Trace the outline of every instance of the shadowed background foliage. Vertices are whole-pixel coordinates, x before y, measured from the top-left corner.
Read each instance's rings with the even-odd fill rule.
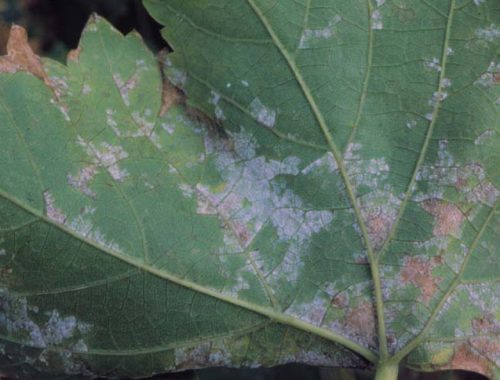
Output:
[[[134,29],[138,31],[152,50],[170,49],[160,36],[160,26],[147,13],[139,0],[0,0],[0,54],[5,54],[5,47],[9,32],[10,24],[15,23],[21,25],[28,30],[32,47],[39,54],[63,61],[68,51],[76,47],[82,30],[90,14],[96,12],[108,20],[121,31],[126,33]],[[241,370],[221,368],[193,371],[161,376],[157,376],[151,379],[194,380],[227,380],[231,379],[254,380],[302,379],[309,380],[366,380],[374,378],[370,372],[341,369],[320,368],[293,364],[267,369],[245,369]],[[461,371],[451,371],[428,374],[424,374],[403,370],[400,374],[400,379],[415,380],[467,380],[484,379],[483,376]]]

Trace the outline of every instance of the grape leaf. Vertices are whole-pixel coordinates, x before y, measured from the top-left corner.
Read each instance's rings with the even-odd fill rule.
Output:
[[[202,121],[192,120],[182,104],[175,104],[175,93],[163,84],[159,64],[135,32],[125,37],[96,15],[86,26],[79,48],[69,54],[67,66],[35,56],[27,44],[25,30],[13,27],[8,55],[0,60],[0,140],[4,144],[0,156],[0,262],[1,270],[0,315],[1,367],[3,373],[31,379],[67,375],[129,377],[211,365],[269,365],[294,361],[345,366],[365,366],[366,360],[324,337],[337,336],[332,330],[313,326],[271,307],[272,289],[266,289],[255,253],[245,234],[243,221],[233,220],[231,209],[210,193],[241,185],[236,178],[244,171],[265,169],[266,173],[252,172],[252,179],[284,205],[294,197],[266,181],[295,168],[298,163],[255,158],[252,164],[241,159],[237,151],[243,149],[250,155],[253,144],[247,134],[233,140]],[[273,224],[257,214],[249,223],[260,224],[262,244],[266,244],[265,235],[276,236]],[[312,232],[305,228],[299,239],[307,239]],[[367,357],[376,357],[370,350],[359,348]],[[279,242],[282,251],[289,242]]]
[[[191,104],[214,116],[231,134],[250,133],[257,146],[257,153],[278,161],[298,157],[300,174],[285,177],[286,187],[299,197],[299,209],[330,211],[328,236],[315,235],[309,246],[293,257],[295,277],[286,280],[290,291],[287,298],[282,286],[265,273],[273,289],[279,288],[277,299],[279,307],[313,324],[330,329],[379,353],[382,360],[403,360],[416,369],[463,368],[498,377],[500,361],[499,234],[498,198],[500,181],[499,156],[500,11],[497,1],[413,1],[395,0],[213,1],[145,0],[151,14],[165,26],[164,37],[175,49],[168,62],[169,77],[185,90]],[[370,277],[357,277],[357,269],[365,265]],[[264,264],[280,255],[274,251]]]
[[[496,77],[500,33],[495,25],[500,15],[493,2],[440,4],[400,2],[328,2],[304,7],[298,2],[147,1],[151,13],[167,26],[166,35],[176,51],[164,60],[166,74],[187,93],[189,105],[213,115],[223,129],[196,118],[182,104],[167,104],[174,91],[165,86],[157,62],[135,33],[124,37],[103,20],[94,16],[85,29],[79,48],[70,54],[67,66],[14,51],[4,59],[6,74],[0,75],[0,223],[2,369],[29,378],[64,374],[121,377],[216,365],[253,366],[295,362],[323,365],[364,367],[372,363],[383,371],[400,362],[418,369],[465,368],[498,377],[498,244],[498,115]]]

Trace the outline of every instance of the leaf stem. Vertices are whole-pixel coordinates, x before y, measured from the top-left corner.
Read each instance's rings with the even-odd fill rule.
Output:
[[[398,376],[399,368],[399,366],[396,362],[396,364],[386,362],[382,362],[377,366],[375,380],[397,380]]]

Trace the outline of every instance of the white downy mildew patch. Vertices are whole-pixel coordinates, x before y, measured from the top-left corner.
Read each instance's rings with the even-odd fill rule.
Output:
[[[307,323],[311,324],[315,326],[320,326],[327,311],[330,303],[331,299],[324,291],[318,290],[313,299],[309,302],[295,302],[284,312],[287,314],[295,317]]]
[[[50,103],[56,106],[63,116],[65,120],[65,121],[70,122],[71,120],[71,119],[68,112],[68,106],[52,98],[51,100],[50,98]]]
[[[485,0],[473,0],[474,4],[477,6],[479,6],[485,2]]]
[[[92,91],[92,89],[90,85],[88,84],[84,84],[82,88],[82,93],[83,95],[87,95],[91,93]]]
[[[370,20],[371,28],[374,30],[381,30],[384,28],[384,24],[382,20],[382,13],[379,9],[374,9],[372,12]],[[385,4],[385,0],[376,0],[377,6],[377,8],[379,8],[383,5]]]
[[[171,83],[180,88],[184,88],[187,82],[187,72],[178,68],[173,65],[172,61],[168,58],[166,58],[164,62],[164,63],[166,67],[166,74]]]
[[[178,369],[195,369],[209,366],[213,367],[218,366],[226,366],[237,365],[237,363],[232,363],[232,356],[230,351],[226,347],[223,342],[219,342],[215,341],[215,342],[202,343],[193,347],[181,348],[175,348],[175,367]]]
[[[116,136],[121,137],[122,134],[119,128],[118,129],[118,124],[114,118],[114,116],[116,113],[116,111],[111,109],[106,109],[106,121],[107,125],[111,128],[116,135]]]
[[[85,238],[94,242],[103,247],[115,252],[124,253],[118,243],[108,239],[96,226],[94,226],[90,219],[91,215],[96,211],[92,208],[85,208],[83,213],[79,215],[67,223],[66,222],[66,226],[77,234]]]
[[[328,25],[322,28],[312,29],[308,29],[310,28],[305,29],[300,39],[299,44],[299,49],[306,49],[311,47],[310,43],[314,40],[323,39],[329,39],[337,33],[335,28],[338,23],[342,21],[341,16],[337,15],[333,19],[328,22]]]
[[[441,65],[440,61],[438,58],[434,57],[435,58],[425,60],[424,62],[424,66],[429,69],[432,70],[439,72],[440,72],[442,68]]]
[[[380,10],[378,9],[376,9],[372,11],[371,18],[371,29],[376,30],[382,30],[383,28],[382,14]]]
[[[366,281],[354,285],[335,295],[334,301],[343,305],[336,307],[344,311],[344,318],[340,319],[336,319],[326,322],[327,327],[342,334],[343,336],[366,347],[374,346],[376,337],[375,322],[375,312],[374,305],[368,301],[367,294],[369,294],[372,286],[370,282]]]
[[[64,77],[53,76],[49,78],[49,82],[50,86],[54,91],[54,92],[59,99],[62,96],[70,95],[72,94],[68,92],[69,88],[69,87],[67,83],[67,79],[68,78]]]
[[[411,119],[406,122],[406,126],[408,129],[412,129],[417,126],[417,121],[413,119]]]
[[[6,256],[7,252],[6,253],[6,249],[2,248],[1,250],[0,248],[0,256]]]
[[[347,172],[355,189],[363,186],[373,190],[371,192],[358,198],[358,203],[367,228],[371,243],[375,249],[380,248],[383,244],[388,236],[396,219],[399,207],[401,203],[401,196],[395,195],[392,187],[388,182],[389,167],[384,158],[380,158],[362,159],[359,153],[362,147],[360,143],[353,143],[348,146],[344,155]]]
[[[120,92],[121,97],[125,105],[128,107],[130,106],[129,92],[136,87],[138,79],[138,72],[136,71],[125,83],[121,77],[118,73],[113,74],[113,79]]]
[[[476,307],[484,313],[490,313],[492,305],[500,305],[500,292],[498,292],[498,287],[488,283],[482,284],[469,284],[461,285],[457,288],[456,292],[464,291],[468,296],[470,304]]]
[[[269,223],[276,229],[277,241],[288,243],[288,248],[281,264],[275,268],[264,268],[264,272],[274,270],[271,277],[276,280],[284,277],[294,282],[297,278],[298,271],[302,265],[302,256],[306,253],[309,242],[313,235],[328,227],[333,218],[333,212],[328,210],[320,211],[302,211],[303,203],[299,196],[285,186],[277,179],[281,175],[298,175],[300,160],[296,157],[288,157],[281,161],[271,160],[256,155],[257,143],[241,126],[240,132],[232,134],[235,152],[228,148],[224,143],[206,136],[205,143],[207,155],[216,153],[216,166],[225,184],[223,188],[216,191],[200,183],[193,189],[197,196],[199,213],[218,215],[226,229],[224,246],[220,249],[226,253],[239,252],[249,245],[265,224]],[[185,187],[182,192],[187,193]]]
[[[210,97],[208,102],[213,105],[214,105],[214,114],[217,120],[224,121],[226,118],[222,109],[220,106],[221,95],[218,92],[211,90]]]
[[[122,131],[118,128],[118,124],[114,118],[116,111],[111,109],[106,109],[106,122],[108,126],[112,129],[116,136],[121,137],[130,137],[134,138],[141,137],[146,137],[159,149],[161,148],[160,139],[154,130],[156,123],[151,117],[152,112],[148,109],[145,110],[143,116],[137,111],[132,112],[131,116],[134,121],[136,126],[138,130],[134,132],[126,131]],[[147,119],[152,119],[151,121]]]
[[[480,134],[475,140],[475,144],[478,145],[484,144],[485,142],[495,135],[496,131],[492,129],[488,129]]]
[[[479,85],[483,87],[488,88],[495,86],[498,82],[498,78],[496,77],[500,76],[500,63],[496,63],[492,61],[489,65],[487,69],[474,83],[475,85]]]
[[[43,193],[45,204],[45,212],[48,218],[60,224],[64,224],[67,219],[67,216],[60,209],[56,207],[54,198],[52,194],[48,190]]]
[[[269,107],[265,106],[258,97],[255,97],[250,104],[249,107],[251,114],[259,123],[269,128],[273,128],[275,124],[276,120],[276,116],[277,112]]]
[[[457,165],[453,156],[448,150],[448,140],[439,140],[438,160],[432,165],[423,165],[418,172],[416,177],[417,181],[425,181],[427,189],[425,193],[421,192],[417,192],[412,196],[413,200],[420,202],[433,199],[442,199],[445,190],[451,187],[455,187],[459,193],[463,196],[464,200],[474,204],[483,203],[491,207],[500,196],[500,192],[488,179],[482,166],[476,163],[470,163],[462,165]]]
[[[326,168],[327,173],[334,173],[338,168],[337,164],[333,155],[331,152],[327,152],[326,154],[310,164],[301,171],[302,174],[306,175],[317,170],[321,168]]]
[[[12,296],[4,290],[0,290],[0,299],[2,306],[2,312],[0,316],[0,326],[11,336],[20,338],[25,346],[43,349],[37,357],[31,357],[32,353],[28,351],[27,358],[34,364],[50,367],[62,365],[66,374],[91,374],[79,362],[74,359],[73,353],[84,352],[88,351],[84,338],[91,330],[92,325],[80,321],[74,316],[61,316],[58,310],[54,309],[50,312],[44,314],[49,318],[44,324],[39,324],[29,317],[33,313],[38,313],[38,307],[28,305],[26,298]],[[58,363],[51,363],[54,358],[56,354]]]
[[[128,157],[128,153],[120,146],[115,146],[105,142],[100,142],[100,149],[92,142],[87,143],[81,136],[77,136],[77,143],[85,148],[88,155],[93,158],[95,164],[101,166],[106,169],[113,179],[122,182],[129,174],[127,171],[119,167],[118,162]]]
[[[241,80],[241,84],[245,87],[249,87],[249,82],[246,80]]]
[[[155,126],[155,121],[149,121],[148,118],[151,118],[151,110],[146,109],[143,116],[138,111],[132,112],[132,117],[138,127],[138,131],[134,133],[130,134],[130,137],[147,137],[159,150],[161,147],[160,139],[154,130]]]
[[[485,28],[481,28],[476,30],[475,34],[477,38],[482,39],[488,42],[492,42],[497,39],[500,38],[500,28],[499,28],[494,24],[489,24],[491,25]]]
[[[445,89],[451,87],[452,83],[450,79],[448,78],[443,78],[441,82],[441,87]]]
[[[94,165],[90,165],[81,169],[76,177],[70,174],[67,175],[67,181],[70,186],[88,196],[92,198],[96,198],[96,193],[89,188],[89,184],[93,179],[97,173],[97,167]]]
[[[439,103],[443,102],[447,97],[448,95],[449,94],[445,91],[437,91],[433,93],[432,97],[428,102],[429,105],[434,107],[435,106]]]
[[[401,199],[395,196],[388,185],[387,190],[376,190],[360,198],[359,202],[363,218],[365,221],[371,243],[375,249],[379,249],[384,243],[392,229],[394,223],[397,217],[398,211],[401,204]]]
[[[162,123],[161,126],[168,134],[172,135],[174,133],[176,125],[172,123]]]

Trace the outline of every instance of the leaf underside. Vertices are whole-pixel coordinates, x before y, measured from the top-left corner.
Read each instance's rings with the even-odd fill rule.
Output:
[[[146,0],[150,13],[165,26],[164,35],[175,51],[160,63],[168,78],[187,94],[188,105],[212,116],[216,123],[207,123],[179,104],[165,107],[162,74],[157,61],[135,32],[125,37],[96,15],[87,23],[79,47],[64,65],[49,60],[21,62],[15,54],[1,62],[0,106],[0,342],[2,370],[26,377],[65,374],[123,377],[210,366],[268,366],[290,362],[337,366],[363,367],[389,357],[417,370],[468,369],[500,379],[499,191],[500,110],[500,9],[497,1],[332,0],[274,1]]]

